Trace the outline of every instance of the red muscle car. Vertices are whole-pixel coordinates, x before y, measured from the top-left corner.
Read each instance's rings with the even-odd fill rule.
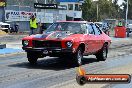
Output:
[[[99,28],[96,24],[92,23],[89,23],[85,21],[59,21],[61,22],[56,22],[51,25],[43,34],[38,34],[29,36],[22,39],[23,49],[24,50],[27,52],[27,56],[28,60],[31,64],[35,64],[36,63],[38,58],[42,58],[46,56],[57,57],[65,57],[76,65],[80,65],[82,64],[82,60],[84,55],[91,55],[91,54],[96,56],[98,61],[102,61],[106,60],[108,51],[108,48],[111,42],[111,40],[109,36],[108,36],[101,30]]]

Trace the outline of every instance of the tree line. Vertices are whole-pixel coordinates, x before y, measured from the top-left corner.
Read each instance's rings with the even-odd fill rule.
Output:
[[[123,4],[119,6],[118,4],[118,0],[100,0],[96,1],[90,0],[85,0],[85,1],[82,6],[83,18],[86,20],[91,21],[89,20],[94,21],[99,21],[105,19],[120,19],[118,20],[123,19],[125,19],[126,11],[127,4],[127,0],[123,0],[125,1],[122,3]],[[129,6],[128,19],[132,19],[132,14],[131,16],[132,12],[132,0],[129,0]],[[98,15],[97,13],[98,10]]]

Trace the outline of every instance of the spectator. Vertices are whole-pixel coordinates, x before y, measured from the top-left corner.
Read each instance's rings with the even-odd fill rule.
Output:
[[[12,27],[10,27],[10,33],[13,33],[14,32],[14,28]]]
[[[119,27],[122,27],[123,25],[121,21],[119,21],[118,24]]]
[[[41,22],[37,23],[39,24],[39,34],[42,34],[42,29],[43,31],[42,27],[42,23]]]
[[[17,23],[15,23],[14,28],[15,28],[14,32],[18,33],[18,31],[19,27]]]
[[[47,27],[46,26],[43,22],[40,27],[40,34],[42,34],[44,30],[46,30]]]
[[[29,35],[35,34],[35,32],[37,28],[37,23],[36,18],[33,14],[30,20],[30,34]]]

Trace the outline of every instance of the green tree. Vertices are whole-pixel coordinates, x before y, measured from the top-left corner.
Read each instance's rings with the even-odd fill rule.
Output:
[[[117,18],[121,18],[120,15],[120,10],[121,12],[120,7],[118,4],[118,0],[113,0],[113,1],[112,5],[114,10],[113,9],[113,14],[114,16],[112,17]]]
[[[119,14],[120,8],[118,4],[117,3],[118,0],[114,0],[112,3],[112,0],[99,0],[99,10],[100,14],[99,12],[100,16],[100,19],[104,19],[108,18],[111,19],[119,18],[120,15]]]
[[[129,9],[128,10],[128,19],[132,19],[132,0],[128,0],[129,1],[128,4]],[[122,5],[123,7],[123,12],[122,12],[124,20],[125,18],[127,5],[127,0],[125,0],[124,1]]]
[[[82,6],[82,15],[84,19],[89,21],[92,20],[96,19],[96,9],[92,1],[93,0],[85,0],[85,1]]]
[[[94,2],[91,0],[86,0],[82,7],[83,14],[83,18],[87,20],[93,20],[97,19],[97,3],[98,5],[98,13],[99,11],[98,16],[99,21],[103,20],[104,19],[108,19],[106,18],[110,19],[113,19],[120,18],[120,16],[121,10],[119,5],[117,4],[118,0],[113,0],[115,1],[109,0],[99,0],[95,2],[94,0]]]

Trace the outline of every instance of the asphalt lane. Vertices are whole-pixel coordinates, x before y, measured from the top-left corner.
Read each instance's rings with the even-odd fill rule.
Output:
[[[19,54],[21,55],[16,55],[10,56],[0,57],[0,88],[41,88],[54,87],[54,86],[70,81],[68,80],[75,81],[76,71],[76,67],[71,66],[59,59],[64,59],[62,58],[51,58],[47,57],[45,58],[39,59],[38,64],[35,66],[31,66],[27,61],[26,54]],[[85,68],[88,73],[96,73],[101,72],[105,70],[107,71],[107,70],[118,67],[121,67],[128,64],[132,63],[132,58],[131,60],[132,55],[127,55],[123,52],[126,52],[130,54],[132,49],[129,45],[129,47],[126,47],[117,49],[117,51],[113,50],[110,50],[109,54],[110,54],[109,58],[105,61],[102,61],[98,62],[94,56],[85,56],[84,58],[84,62],[83,67]],[[115,53],[115,52],[119,51],[119,55]],[[60,87],[63,86],[62,84]],[[113,58],[112,56],[113,54]]]

